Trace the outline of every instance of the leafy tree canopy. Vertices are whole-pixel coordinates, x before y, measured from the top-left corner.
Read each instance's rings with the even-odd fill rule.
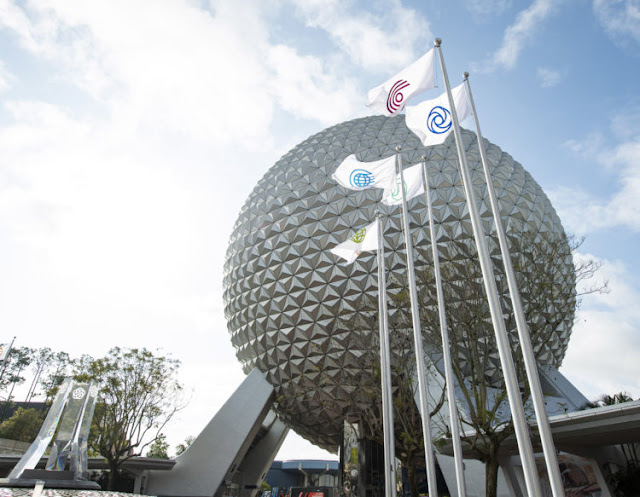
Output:
[[[29,443],[34,441],[40,429],[43,422],[45,413],[31,408],[23,408],[19,407],[11,417],[0,424],[0,438],[15,440]]]
[[[146,457],[159,459],[169,459],[168,452],[169,445],[166,441],[166,437],[164,434],[160,434],[151,444],[146,454]]]

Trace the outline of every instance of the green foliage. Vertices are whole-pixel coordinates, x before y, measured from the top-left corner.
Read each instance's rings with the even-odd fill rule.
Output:
[[[13,347],[8,354],[3,376],[0,380],[0,392],[2,392],[2,397],[7,400],[12,400],[13,391],[15,387],[25,382],[25,372],[31,363],[34,350],[26,347]]]
[[[619,447],[626,461],[626,466],[611,474],[608,479],[615,492],[615,495],[621,497],[637,497],[640,493],[640,444],[634,443],[620,444]],[[620,404],[623,403],[633,401],[633,398],[625,392],[620,392],[612,395],[606,394],[601,395],[598,399],[585,403],[580,409],[588,409]]]
[[[0,438],[15,440],[29,443],[34,441],[44,421],[45,413],[29,408],[23,408],[19,407],[16,411],[10,418],[0,424]]]
[[[169,445],[166,441],[166,436],[163,434],[161,434],[150,444],[149,449],[146,454],[146,457],[160,459],[169,459],[168,452]]]
[[[65,352],[52,352],[49,357],[49,359],[43,374],[41,376],[41,387],[45,396],[45,401],[48,402],[52,401],[58,391],[60,386],[66,377],[69,376],[69,369],[71,362],[69,354]]]
[[[47,387],[43,383],[47,371],[49,367],[54,361],[54,352],[48,347],[37,349],[32,350],[31,364],[31,368],[33,372],[33,377],[25,401],[30,402],[34,397],[38,396],[42,393],[46,393]],[[39,386],[42,391],[38,391]]]
[[[146,349],[122,349],[117,347],[110,350],[104,358],[95,359],[85,356],[74,363],[74,377],[85,381],[93,379],[100,382],[101,388],[98,404],[95,411],[89,445],[106,459],[110,468],[110,477],[108,489],[112,490],[123,462],[131,457],[141,455],[145,449],[159,440],[155,449],[163,448],[161,431],[176,412],[184,407],[183,389],[176,379],[179,361],[167,357],[157,356]]]
[[[636,466],[628,466],[609,476],[609,480],[614,490],[614,495],[621,497],[637,497],[640,493],[640,467]]]
[[[581,410],[585,409],[601,407],[610,405],[614,405],[632,401],[634,399],[625,392],[621,392],[611,395],[605,394],[601,395],[598,399],[585,403],[581,408]]]
[[[80,382],[97,381],[101,386],[101,391],[95,411],[90,434],[88,451],[90,456],[102,455],[110,465],[108,490],[117,485],[129,486],[130,480],[120,469],[122,462],[131,457],[141,455],[146,448],[152,457],[167,457],[168,446],[161,431],[177,411],[184,407],[183,389],[176,379],[179,361],[153,353],[145,349],[128,349],[112,348],[105,357],[96,359],[88,355],[73,359],[65,352],[55,352],[47,347],[36,349],[15,347],[10,351],[0,383],[0,389],[5,399],[10,400],[15,386],[25,382],[26,373],[31,373],[26,401],[41,396],[47,402],[54,398],[64,378],[70,376]],[[0,424],[0,437],[29,442],[36,438],[45,416],[32,409],[19,409],[11,418]],[[192,437],[185,440],[183,451],[193,441]]]
[[[188,436],[184,441],[176,446],[176,456],[181,454],[185,452],[190,445],[194,442],[195,438],[194,436]]]

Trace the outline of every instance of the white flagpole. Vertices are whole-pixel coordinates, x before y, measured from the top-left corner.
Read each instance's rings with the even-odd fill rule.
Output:
[[[390,352],[388,328],[388,316],[387,309],[384,248],[384,240],[381,216],[377,219],[378,227],[378,241],[377,262],[378,266],[379,310],[380,356],[383,427],[385,467],[385,481],[386,497],[396,497],[396,477],[395,454],[394,425],[390,365]]]
[[[424,364],[424,352],[419,314],[413,257],[412,242],[407,210],[407,205],[403,170],[401,162],[400,147],[396,147],[397,152],[397,166],[400,172],[400,187],[402,194],[403,225],[407,256],[407,270],[409,285],[412,320],[414,335],[414,342],[417,370],[420,406],[423,433],[426,469],[429,495],[437,496],[437,483],[430,422],[430,414],[427,401],[426,374]]]
[[[492,321],[495,333],[497,346],[504,377],[510,409],[512,414],[515,432],[524,474],[526,487],[529,497],[537,497],[541,495],[541,487],[534,460],[528,425],[525,416],[509,341],[503,317],[492,265],[489,255],[479,215],[472,181],[469,173],[454,102],[449,83],[441,47],[441,41],[438,37],[435,42],[439,56],[445,85],[451,109],[451,113],[462,179],[467,199],[467,203],[476,244]]]
[[[460,436],[459,421],[455,392],[455,381],[453,373],[449,338],[440,268],[436,234],[433,220],[432,207],[426,162],[427,157],[423,156],[423,175],[428,216],[428,220],[434,267],[434,273],[436,284],[437,299],[442,341],[443,358],[447,388],[447,393],[454,457],[458,497],[466,497],[466,487],[464,477],[464,468]]]
[[[565,497],[564,489],[557,459],[556,452],[545,407],[543,395],[528,328],[522,305],[506,237],[490,170],[487,163],[483,141],[476,110],[468,79],[469,73],[465,71],[464,78],[468,95],[472,108],[475,123],[478,145],[486,181],[497,234],[511,298],[527,376],[530,385],[532,400],[539,430],[547,469],[554,497]]]

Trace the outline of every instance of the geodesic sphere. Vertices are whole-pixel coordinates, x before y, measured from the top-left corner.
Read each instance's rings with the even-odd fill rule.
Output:
[[[224,290],[225,313],[232,342],[245,373],[257,366],[276,389],[277,404],[282,417],[295,431],[319,446],[334,451],[340,442],[343,418],[354,410],[353,400],[361,372],[371,366],[361,359],[368,344],[352,332],[358,315],[377,316],[377,268],[374,253],[362,253],[354,263],[346,264],[329,251],[371,222],[379,211],[386,215],[384,223],[385,263],[390,291],[406,284],[406,256],[401,226],[402,207],[386,207],[381,202],[381,189],[354,191],[341,187],[330,177],[344,158],[353,153],[363,162],[390,157],[400,145],[403,167],[421,162],[426,155],[438,249],[442,257],[455,265],[463,265],[476,257],[472,248],[465,257],[453,248],[457,243],[473,247],[473,236],[452,133],[443,144],[425,148],[405,125],[404,116],[389,117],[373,116],[341,123],[308,138],[281,158],[258,183],[244,205],[233,230],[225,261]],[[533,342],[540,363],[559,366],[566,350],[575,308],[575,277],[570,250],[559,220],[545,193],[520,164],[485,139],[485,147],[518,279]],[[463,139],[485,233],[493,235],[493,220],[475,133],[463,130]],[[409,200],[416,273],[430,265],[430,243],[424,195]],[[501,252],[493,236],[487,237],[489,251],[500,281]],[[541,258],[546,278],[544,285],[531,269]],[[497,352],[485,375],[499,375]],[[510,303],[505,285],[501,285],[503,308],[507,314]],[[545,302],[533,312],[532,302]],[[448,302],[453,310],[461,302]],[[369,332],[378,334],[375,324]]]

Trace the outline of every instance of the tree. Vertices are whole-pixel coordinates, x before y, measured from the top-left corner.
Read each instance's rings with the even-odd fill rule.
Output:
[[[32,360],[31,364],[34,375],[26,397],[24,402],[30,402],[34,396],[40,395],[37,389],[40,384],[42,375],[48,367],[48,366],[52,361],[54,357],[53,351],[49,347],[45,347],[33,351]]]
[[[83,361],[89,367],[87,372],[78,371],[77,379],[94,379],[100,382],[101,390],[94,417],[94,432],[99,435],[92,437],[92,447],[105,458],[109,466],[108,490],[113,489],[123,462],[132,457],[141,455],[144,449],[160,440],[156,446],[161,445],[162,437],[161,432],[169,420],[181,409],[185,406],[182,387],[176,379],[179,361],[167,357],[157,356],[146,349],[122,349],[117,347],[110,350],[105,357],[91,361]]]
[[[397,318],[390,323],[392,327],[390,348],[392,353],[391,362],[396,455],[408,472],[412,497],[418,497],[419,493],[416,467],[420,459],[424,465],[424,444],[421,417],[414,400],[416,363],[413,348],[413,332],[401,326]],[[346,421],[359,424],[362,429],[361,435],[366,439],[384,445],[379,350],[378,323],[378,311],[363,311],[357,313],[351,320],[352,347],[361,352],[360,363],[368,367],[354,368],[352,383],[359,385],[351,393],[349,412],[342,413]],[[290,413],[295,411],[298,399],[288,396],[279,396],[276,400],[276,410],[281,413]],[[309,379],[310,374],[300,373],[298,379],[300,396],[315,391],[316,379]],[[440,410],[445,400],[445,389],[440,389],[435,396],[431,394],[433,407],[432,416]],[[338,382],[333,376],[318,368],[319,381],[327,387]],[[331,311],[335,316],[344,311],[337,307],[333,307]],[[370,302],[364,308],[377,310],[377,304]]]
[[[606,406],[610,405],[614,405],[632,401],[634,399],[625,392],[620,392],[612,395],[605,394],[601,395],[598,399],[586,403],[580,408],[583,410],[589,408],[594,408]]]
[[[194,436],[188,436],[184,441],[176,446],[176,456],[177,456],[185,452],[190,445],[194,442],[195,438]]]
[[[624,497],[632,497],[640,495],[640,444],[636,443],[628,443],[619,445],[626,462],[626,466],[620,468],[609,476],[608,480],[614,488],[617,495]],[[632,401],[634,399],[625,392],[620,392],[613,395],[604,394],[597,399],[583,405],[581,409],[587,409],[619,404]]]
[[[57,393],[60,386],[66,377],[69,376],[69,370],[72,362],[68,353],[64,352],[55,352],[50,355],[50,359],[44,370],[40,377],[40,384],[45,395],[45,402],[51,402]]]
[[[424,439],[421,416],[415,401],[416,381],[416,366],[413,341],[413,332],[401,326],[404,321],[397,315],[390,322],[391,379],[392,385],[395,448],[396,456],[407,471],[411,497],[419,497],[417,465],[425,465]],[[354,319],[352,332],[356,334],[355,344],[364,351],[361,359],[364,364],[371,364],[370,369],[362,371],[359,381],[360,388],[354,392],[353,411],[347,417],[357,421],[363,429],[363,436],[384,446],[382,408],[380,359],[379,355],[378,314],[366,315],[360,314]],[[446,392],[443,386],[427,392],[431,398],[429,404],[433,406],[429,416],[434,417],[443,406]]]
[[[38,434],[45,417],[45,412],[30,408],[25,408],[19,407],[10,418],[0,423],[0,438],[5,438],[29,443],[33,442]]]
[[[473,243],[453,240],[448,242],[440,261],[454,375],[466,412],[458,421],[465,426],[463,440],[486,466],[486,497],[495,497],[497,491],[498,451],[503,442],[515,432],[508,405],[507,393],[496,351],[495,339],[481,273]],[[568,279],[563,269],[583,240],[563,236],[554,238],[525,232],[511,242],[519,245],[516,257],[512,258],[520,293],[525,296],[525,315],[534,343],[536,360],[555,363],[561,350],[553,346],[553,341],[559,332],[568,330],[573,321],[580,295],[607,291],[606,283],[593,285],[577,295],[573,288],[566,288]],[[430,249],[417,253],[424,263],[423,270],[417,274],[419,287],[420,315],[426,347],[433,365],[439,369],[442,348]],[[514,362],[524,403],[530,396],[524,364],[515,332],[515,320],[511,309],[504,269],[498,261],[494,265],[499,294],[503,296],[501,304],[507,318],[505,324],[510,336]],[[400,291],[393,300],[400,323],[399,329],[410,327],[408,316],[409,299],[406,291]],[[579,283],[593,277],[599,266],[594,260],[586,259],[575,266],[575,282]]]
[[[165,459],[169,459],[168,452],[169,445],[166,441],[166,437],[164,434],[160,434],[151,444],[145,456],[150,458]]]
[[[4,420],[6,409],[13,399],[13,392],[15,387],[25,382],[24,371],[31,363],[34,350],[26,347],[13,347],[8,354],[0,382],[0,389],[3,393],[4,402],[0,411],[0,420]]]

